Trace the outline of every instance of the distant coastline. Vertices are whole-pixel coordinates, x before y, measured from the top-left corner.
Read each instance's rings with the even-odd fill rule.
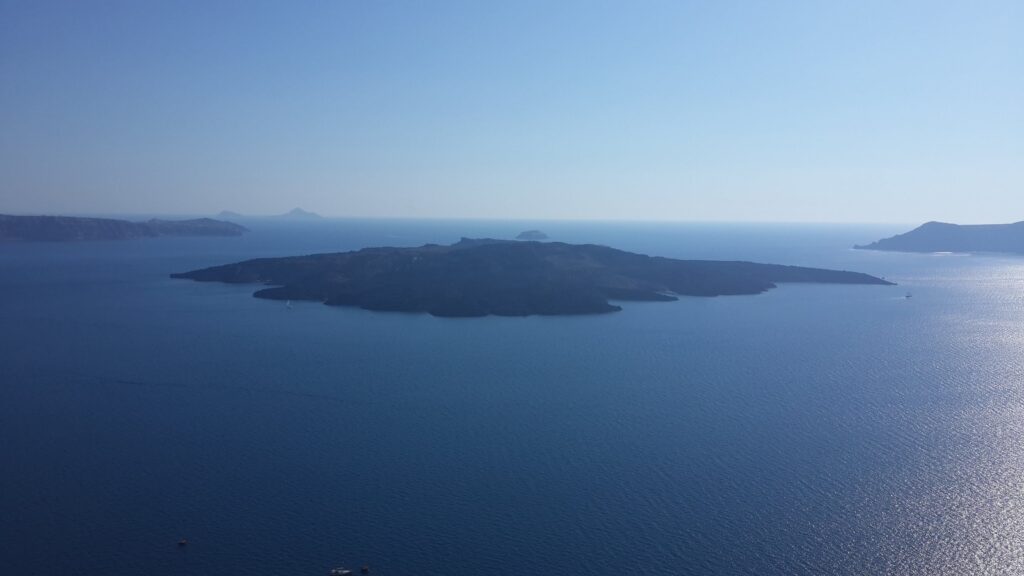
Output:
[[[75,241],[120,240],[165,236],[203,236],[222,237],[239,236],[248,231],[245,227],[234,223],[206,218],[179,220],[152,219],[139,222],[115,219],[60,216],[26,216],[0,215],[0,241],[21,241],[64,242]]]

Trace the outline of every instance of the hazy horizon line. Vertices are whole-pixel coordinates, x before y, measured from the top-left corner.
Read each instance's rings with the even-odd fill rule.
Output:
[[[882,221],[823,220],[801,219],[786,220],[760,219],[685,218],[645,218],[569,217],[540,216],[536,217],[514,216],[510,217],[492,216],[436,216],[325,214],[297,206],[323,220],[392,220],[415,221],[473,221],[490,222],[615,223],[686,224],[773,224],[786,225],[797,224],[820,225],[902,225],[913,226],[935,221],[968,225],[1012,223],[1017,221],[993,222],[958,221],[924,218],[914,221]],[[40,211],[36,212],[20,211],[0,211],[0,215],[23,216],[53,216],[124,219],[144,217],[183,218],[217,218],[220,213],[199,212],[135,211]],[[294,208],[279,212],[265,213],[248,213],[225,210],[237,214],[239,219],[284,219]],[[316,218],[304,219],[298,218],[292,220],[315,224]]]

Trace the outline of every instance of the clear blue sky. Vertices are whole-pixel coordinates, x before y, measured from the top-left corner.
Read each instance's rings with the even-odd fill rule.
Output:
[[[1024,220],[1024,1],[660,2],[532,1],[403,2],[355,1],[294,2],[0,1],[0,213],[214,213],[225,208],[247,213],[282,212],[296,205],[328,215],[355,216],[918,222],[933,219],[964,222]]]

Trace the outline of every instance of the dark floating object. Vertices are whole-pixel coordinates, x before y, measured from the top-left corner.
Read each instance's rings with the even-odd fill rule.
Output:
[[[188,540],[186,539],[180,539],[177,544],[179,547],[183,547],[187,545],[188,544]]]
[[[912,294],[909,292],[907,292],[905,296],[905,299],[909,299],[912,298]]]
[[[451,246],[427,245],[416,248],[367,248],[359,251],[278,258],[265,258],[171,275],[175,278],[232,283],[261,283],[274,286],[257,291],[255,297],[285,301],[316,301],[338,306],[353,306],[376,311],[426,312],[435,316],[454,317],[593,314],[618,311],[622,308],[609,301],[674,301],[680,296],[755,295],[776,287],[776,283],[815,283],[893,285],[885,280],[862,273],[735,261],[681,260],[637,254],[597,245],[577,245],[555,242],[511,241],[465,238]]]
[[[363,565],[360,570],[361,574],[369,574],[370,570],[369,565]]]

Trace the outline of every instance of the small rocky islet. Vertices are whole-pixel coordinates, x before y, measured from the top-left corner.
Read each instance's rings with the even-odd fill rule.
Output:
[[[530,229],[519,233],[516,237],[517,240],[540,241],[549,239],[549,236],[544,232],[540,230]]]

